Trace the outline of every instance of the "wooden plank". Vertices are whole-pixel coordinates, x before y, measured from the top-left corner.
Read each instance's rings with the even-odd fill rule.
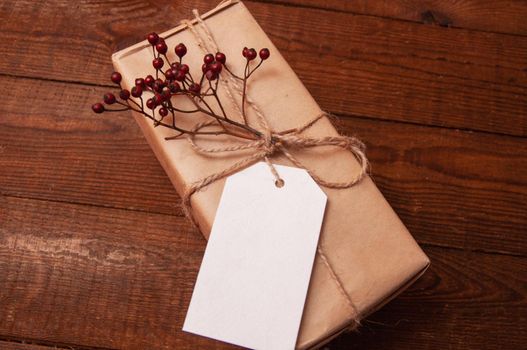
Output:
[[[44,199],[77,202],[102,206],[110,206],[152,211],[168,214],[182,212],[178,209],[180,201],[170,182],[160,167],[137,125],[129,113],[98,117],[89,108],[108,89],[24,79],[0,77],[0,82],[10,84],[10,87],[0,87],[0,91],[6,91],[6,103],[0,106],[0,163],[6,167],[0,167],[0,192],[16,196],[26,196]],[[20,108],[19,101],[31,99],[31,103]]]
[[[449,127],[525,136],[527,132],[527,74],[524,67],[527,57],[527,37],[442,28],[395,20],[312,9],[249,2],[247,5],[323,108],[336,113]],[[152,30],[163,31],[175,25],[178,18],[188,17],[193,6],[203,10],[211,7],[210,2],[199,0],[192,3],[185,2],[159,1],[154,4],[140,0],[123,2],[87,2],[80,6],[71,6],[69,1],[37,2],[26,0],[2,4],[2,11],[6,20],[0,23],[0,50],[4,53],[0,62],[0,73],[107,85],[111,69],[110,54],[141,39]],[[53,20],[56,13],[62,13],[60,21]]]
[[[525,18],[527,14],[527,2],[520,0],[506,0],[492,1],[470,0],[451,0],[447,1],[441,0],[400,0],[380,1],[356,0],[352,1],[330,0],[323,1],[315,0],[263,0],[269,2],[327,9],[337,11],[399,19],[421,23],[452,27],[471,29],[520,35],[527,35],[527,22]]]
[[[426,250],[432,261],[431,269],[403,295],[363,322],[364,327],[357,332],[346,335],[331,343],[330,350],[366,349],[517,349],[524,348],[527,340],[527,307],[525,300],[527,282],[526,273],[527,263],[525,258],[513,258],[509,257],[448,251],[434,248]]]
[[[0,334],[9,337],[26,337],[65,344],[72,343],[111,348],[226,349],[231,347],[180,331],[205,243],[198,232],[193,232],[183,218],[165,215],[34,200],[0,197],[0,285],[0,307],[3,311]],[[404,348],[404,344],[415,344],[415,348],[444,349],[454,343],[459,349],[482,348],[491,333],[499,341],[489,347],[516,348],[525,341],[526,289],[526,259],[512,256],[476,253],[433,247],[424,247],[432,260],[431,270],[404,295],[371,319],[394,326],[378,328],[383,334],[374,342],[362,341],[360,336],[336,340],[344,348],[358,343],[367,349],[394,342],[394,348]],[[510,336],[510,329],[515,329],[514,336]]]
[[[2,313],[0,335],[21,338],[27,337],[53,343],[79,344],[96,347],[135,349],[153,348],[160,349],[193,349],[207,346],[212,349],[228,349],[233,347],[210,342],[202,338],[183,333],[181,329],[205,245],[204,239],[181,217],[146,213],[9,198],[0,196],[0,286],[0,301]]]
[[[420,242],[472,250],[484,250],[525,255],[527,246],[524,233],[527,222],[525,211],[527,162],[525,158],[527,146],[523,140],[500,138],[493,135],[477,135],[453,131],[433,130],[423,127],[405,126],[389,123],[372,123],[366,120],[350,120],[342,121],[344,132],[357,134],[365,141],[369,148],[368,156],[371,160],[373,178],[387,199],[414,235]]]
[[[509,137],[354,118],[340,119],[341,128],[347,133],[356,134],[368,144],[374,180],[405,223],[420,242],[472,250],[480,250],[525,255],[527,244],[524,238],[524,229],[527,225],[525,213],[525,201],[527,189],[527,144],[521,138]],[[9,195],[181,215],[179,199],[129,113],[97,116],[90,111],[90,104],[107,89],[60,83],[2,77],[0,81],[0,89],[5,101],[0,107],[0,192]],[[32,100],[30,104],[21,109],[19,101]]]
[[[6,341],[1,341],[0,339],[0,349],[5,350],[49,350],[58,349],[58,347],[51,347],[33,344],[24,342]]]

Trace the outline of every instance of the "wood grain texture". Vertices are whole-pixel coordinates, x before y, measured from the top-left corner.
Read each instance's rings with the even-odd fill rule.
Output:
[[[445,129],[353,118],[341,118],[340,129],[349,134],[355,134],[368,144],[373,177],[389,201],[419,241],[436,245],[526,255],[527,245],[524,236],[527,220],[524,203],[527,196],[527,145],[523,139],[486,134],[476,134]],[[181,215],[179,198],[145,141],[137,125],[128,113],[98,116],[92,113],[89,106],[107,89],[25,79],[0,77],[0,93],[6,97],[7,102],[0,106],[0,176],[0,192],[9,195]],[[32,99],[32,104],[20,110],[18,100]],[[53,91],[53,99],[57,103],[50,104],[46,91]]]
[[[63,344],[79,344],[104,348],[151,349],[226,349],[231,347],[180,331],[205,244],[200,234],[192,231],[185,219],[175,216],[6,197],[0,197],[0,216],[4,218],[0,227],[0,283],[5,287],[0,290],[0,306],[4,311],[0,325],[0,334],[16,337],[25,336]],[[361,348],[402,348],[410,338],[417,349],[432,343],[435,348],[445,348],[455,343],[459,349],[482,348],[488,340],[487,334],[494,330],[515,328],[520,336],[510,337],[501,333],[495,348],[518,348],[525,341],[527,279],[524,273],[527,266],[525,258],[474,253],[426,246],[426,251],[432,259],[432,269],[401,297],[370,320],[388,325],[387,327],[366,321],[366,334],[377,329],[384,335],[373,343],[366,337],[353,335],[351,341],[346,335],[330,348],[353,344]]]
[[[375,1],[255,0],[246,4],[323,108],[338,114],[341,131],[359,136],[368,145],[374,180],[430,257],[433,267],[403,295],[367,319],[359,332],[341,336],[327,345],[326,349],[522,349],[527,341],[527,238],[527,142],[527,2],[517,0]],[[180,200],[129,114],[94,116],[88,107],[108,89],[111,53],[143,39],[145,32],[168,30],[195,7],[204,12],[218,1],[87,0],[82,2],[21,0],[0,2],[0,150],[0,349],[14,350],[77,349],[235,349],[229,345],[180,332],[205,244],[201,237],[181,215]]]
[[[226,349],[230,347],[180,332],[205,245],[204,239],[182,217],[54,203],[43,201],[16,199],[0,196],[0,215],[3,219],[0,229],[1,310],[0,335],[16,337],[27,337],[53,343],[109,348],[140,349],[193,349],[206,346],[215,349]]]
[[[377,1],[365,0],[344,1],[339,0],[262,0],[269,2],[292,5],[325,9],[336,11],[398,19],[428,24],[433,24],[445,27],[454,27],[521,35],[527,35],[527,22],[524,17],[527,12],[527,2],[520,0],[504,0],[492,1],[470,0],[384,0]]]
[[[525,295],[527,291],[526,260],[522,258],[443,250],[436,248],[425,248],[432,262],[431,269],[414,285],[404,294],[364,322],[364,326],[359,332],[342,337],[331,343],[330,350],[358,349],[523,349],[527,336],[527,308]]]
[[[492,132],[523,136],[527,134],[527,65],[527,37],[444,28],[388,19],[298,7],[248,2],[249,8],[324,109],[341,114]],[[109,59],[112,52],[143,39],[145,32],[167,30],[175,25],[179,18],[188,17],[191,8],[208,9],[213,5],[208,1],[200,0],[178,3],[171,1],[88,1],[72,7],[68,1],[56,1],[55,6],[26,0],[4,3],[1,9],[6,20],[0,23],[0,47],[5,57],[0,62],[0,73],[96,84],[108,84],[111,70]],[[61,13],[60,21],[56,20],[57,13]]]
[[[0,340],[0,349],[5,350],[42,350],[61,349],[58,347],[52,346],[50,347],[46,346],[42,346],[29,343],[26,343],[14,341],[4,341]]]

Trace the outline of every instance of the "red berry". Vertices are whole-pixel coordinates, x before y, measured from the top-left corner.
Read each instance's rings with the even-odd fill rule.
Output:
[[[209,71],[209,65],[208,65],[204,63],[202,66],[202,72],[205,73],[208,69]]]
[[[161,107],[163,108],[160,108],[158,112],[159,112],[159,113],[162,117],[166,117],[168,115],[168,111],[165,107]]]
[[[187,53],[187,49],[185,45],[182,42],[175,47],[175,52],[178,57],[182,58]]]
[[[205,64],[210,64],[214,62],[214,57],[211,53],[205,55],[203,60]]]
[[[111,75],[111,81],[116,84],[120,84],[122,77],[120,73],[118,72],[113,72]]]
[[[163,80],[159,79],[156,79],[153,86],[153,90],[157,92],[161,92],[166,85],[166,84]]]
[[[180,70],[179,69],[181,65],[179,62],[175,62],[171,64],[171,67],[176,70]]]
[[[242,53],[243,57],[247,57],[247,56],[249,49],[246,47],[244,47],[242,51]]]
[[[161,91],[161,96],[163,100],[163,101],[167,101],[170,100],[171,96],[171,93],[169,88],[164,88],[162,92]]]
[[[217,53],[216,53],[215,57],[216,61],[221,62],[219,63],[225,64],[226,62],[226,57],[224,53],[219,52]]]
[[[200,84],[196,83],[192,83],[189,87],[189,91],[196,95],[199,94],[201,88]]]
[[[163,41],[161,41],[156,44],[156,50],[161,54],[166,54],[166,53],[168,50],[168,48],[165,42]]]
[[[121,90],[119,94],[121,99],[124,100],[128,100],[130,97],[130,92],[128,90],[124,89],[122,90]]]
[[[153,32],[149,34],[148,33],[147,38],[148,42],[152,45],[154,45],[158,43],[159,39],[159,37],[157,33]]]
[[[173,69],[171,68],[169,69],[165,72],[165,76],[167,80],[173,80],[175,79],[175,75],[176,75]]]
[[[142,78],[137,78],[135,81],[135,86],[140,86],[141,88],[145,87],[145,80]]]
[[[141,86],[134,86],[131,90],[131,95],[134,97],[140,97],[142,94],[143,90]]]
[[[185,79],[186,73],[185,75],[184,71],[180,70],[176,73],[175,79],[178,81],[184,81]]]
[[[149,75],[145,77],[144,81],[146,85],[147,86],[152,86],[154,82],[154,79],[152,75]]]
[[[101,103],[96,103],[92,105],[92,109],[95,113],[99,114],[104,112],[105,110],[105,108],[103,104]]]
[[[217,74],[221,73],[222,69],[222,64],[218,62],[214,62],[214,63],[210,65],[209,69],[213,72]]]
[[[162,94],[156,93],[153,98],[156,105],[161,105],[161,104],[163,101],[163,97],[160,95]]]
[[[248,49],[246,57],[248,61],[254,60],[257,56],[256,50],[253,48],[249,49]]]
[[[105,93],[103,97],[104,102],[109,105],[114,104],[116,102],[116,98],[114,94],[110,93]]]
[[[181,71],[185,74],[189,73],[189,66],[186,64],[182,64],[179,69]]]
[[[155,102],[153,98],[151,98],[146,101],[146,106],[150,109],[154,109],[156,107]]]
[[[173,82],[173,83],[169,85],[169,88],[170,92],[174,94],[180,91],[181,90],[179,84],[177,82]]]
[[[269,49],[265,48],[262,48],[259,53],[260,58],[263,60],[265,60],[269,58],[270,54],[270,53]]]
[[[163,67],[164,63],[163,59],[158,57],[159,58],[155,58],[152,62],[153,67],[157,70],[161,69]]]
[[[164,84],[160,82],[156,81],[153,86],[153,90],[156,92],[161,92],[163,90],[164,86]]]
[[[217,73],[213,72],[212,70],[208,70],[205,74],[205,76],[207,79],[212,81],[213,80],[217,79],[218,76]]]

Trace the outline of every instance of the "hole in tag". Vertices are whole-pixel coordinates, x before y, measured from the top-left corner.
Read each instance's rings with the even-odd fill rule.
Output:
[[[285,184],[284,180],[282,179],[277,179],[275,182],[275,186],[278,188],[282,188]]]

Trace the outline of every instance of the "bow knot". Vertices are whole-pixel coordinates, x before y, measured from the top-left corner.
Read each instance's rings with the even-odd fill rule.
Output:
[[[263,133],[262,147],[267,157],[273,156],[277,151],[281,145],[281,143],[278,139],[276,134],[275,134],[270,131]]]
[[[252,150],[250,155],[240,160],[224,170],[208,176],[194,183],[188,191],[186,198],[190,198],[193,193],[206,186],[218,180],[235,173],[259,161],[266,161],[276,179],[281,180],[276,170],[269,160],[269,158],[279,152],[285,156],[292,164],[299,168],[305,169],[309,174],[319,185],[331,188],[348,188],[359,182],[367,174],[368,162],[364,152],[365,147],[363,143],[354,137],[340,135],[315,138],[301,135],[303,131],[311,127],[328,114],[323,112],[302,127],[279,132],[272,131],[268,128],[264,130],[256,140],[219,147],[204,147],[197,144],[194,139],[196,132],[204,128],[217,125],[214,121],[200,123],[193,129],[193,133],[187,135],[187,139],[191,146],[196,152],[204,154],[231,152],[246,150]],[[321,146],[336,146],[348,151],[354,156],[361,166],[360,172],[350,180],[343,182],[328,181],[320,177],[301,162],[291,151],[295,149],[303,149]]]

